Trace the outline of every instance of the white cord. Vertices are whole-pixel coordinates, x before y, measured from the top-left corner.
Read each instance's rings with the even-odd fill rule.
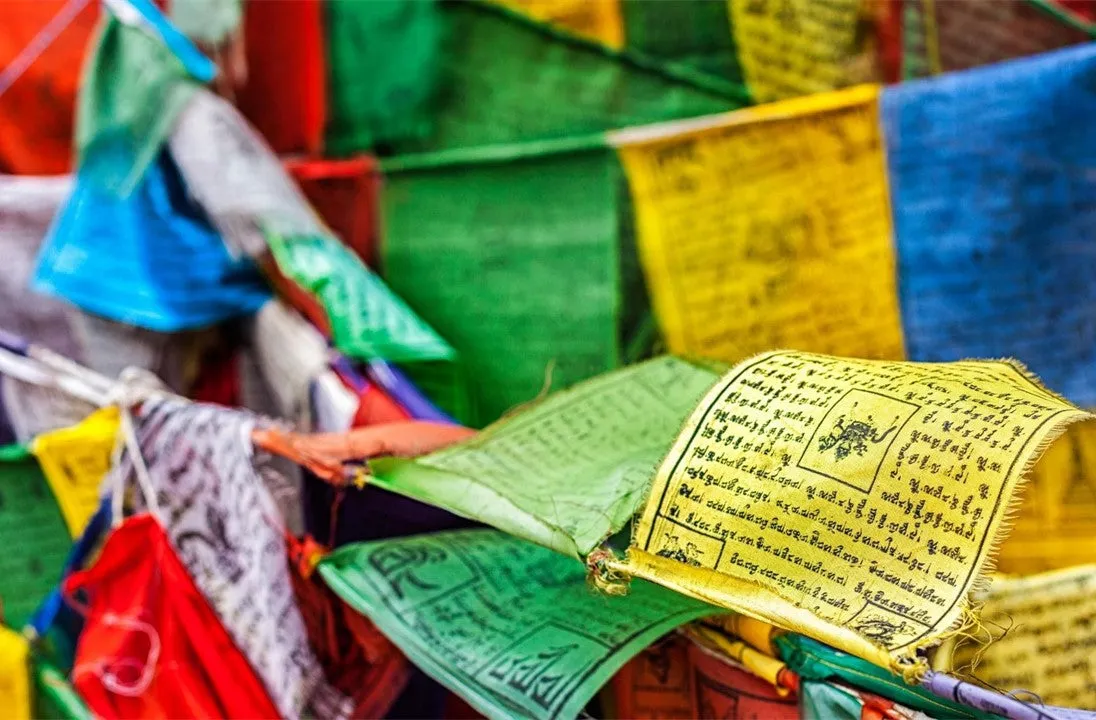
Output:
[[[104,658],[89,664],[77,665],[73,672],[74,678],[89,673],[98,677],[108,691],[128,697],[139,697],[147,691],[156,674],[156,668],[161,652],[161,639],[156,629],[151,624],[134,618],[121,616],[108,612],[103,615],[102,622],[104,626],[116,626],[145,633],[149,639],[149,651],[143,662],[135,658]],[[126,685],[119,677],[115,669],[124,667],[140,668],[140,673],[135,682]]]

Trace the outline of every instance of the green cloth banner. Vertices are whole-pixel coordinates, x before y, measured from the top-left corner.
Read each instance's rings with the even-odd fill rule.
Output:
[[[330,151],[341,154],[364,150],[379,141],[383,152],[413,153],[582,135],[633,125],[726,111],[750,103],[744,88],[685,68],[668,68],[641,55],[618,52],[549,27],[516,12],[481,1],[336,0],[330,4],[329,70],[332,114],[327,141]]]
[[[267,241],[280,271],[319,300],[327,314],[336,348],[349,356],[365,360],[378,359],[401,362],[455,359],[454,349],[425,323],[342,243],[328,235],[286,237],[267,231]]]
[[[217,69],[146,0],[108,4],[115,11],[106,11],[88,62],[84,67],[76,115],[75,141],[81,172],[84,176],[93,178],[97,186],[125,195],[133,191],[149,166],[158,155],[174,123],[200,84],[211,80]]]
[[[794,634],[785,634],[777,637],[774,641],[780,656],[789,667],[799,675],[804,684],[811,682],[822,684],[826,681],[844,682],[937,718],[975,718],[979,720],[993,720],[996,716],[941,698],[917,686],[908,684],[900,677],[881,667],[806,637]],[[819,697],[804,696],[811,704],[826,696],[824,688],[818,688]],[[823,712],[810,717],[834,717]]]
[[[92,720],[93,716],[82,699],[69,682],[61,671],[48,662],[35,658],[33,672],[36,694],[35,699],[34,716],[40,720]]]
[[[592,593],[586,584],[584,567],[561,555],[492,530],[467,530],[349,545],[336,550],[319,564],[318,573],[345,602],[365,615],[417,665],[490,719],[574,717],[627,660],[679,625],[712,613],[715,608],[646,582],[634,581],[628,596],[612,597]]]
[[[4,623],[15,630],[22,627],[59,580],[72,540],[60,509],[36,458],[24,446],[0,447],[0,538],[8,539],[7,547],[0,555],[0,598],[2,602]]]
[[[469,441],[415,460],[384,458],[371,461],[375,485],[485,523],[572,557],[584,558],[604,540],[624,527],[644,500],[653,471],[698,400],[719,377],[714,371],[668,355],[601,376],[559,393],[493,425]]]
[[[558,389],[620,366],[621,282],[619,196],[624,182],[615,158],[598,136],[592,146],[575,149],[542,142],[531,154],[493,155],[480,151],[452,152],[418,164],[389,163],[383,202],[384,229],[383,262],[386,283],[426,322],[454,345],[465,369],[476,414],[460,420],[480,427],[545,390]]]
[[[329,86],[329,117],[326,141],[328,153],[349,154],[381,144],[412,141],[429,136],[433,124],[432,111],[441,70],[441,41],[444,29],[442,13],[434,0],[329,0],[323,3],[327,16],[327,34]]]

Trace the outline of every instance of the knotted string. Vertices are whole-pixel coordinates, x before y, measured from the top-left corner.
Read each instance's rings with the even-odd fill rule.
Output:
[[[149,471],[143,457],[133,421],[132,409],[162,393],[157,380],[146,372],[135,368],[126,368],[105,398],[107,405],[117,405],[120,411],[119,435],[113,448],[111,465],[115,470],[115,485],[112,491],[112,527],[118,527],[123,519],[124,495],[128,474],[120,470],[123,453],[127,452],[148,510],[156,519],[161,520],[159,504]]]

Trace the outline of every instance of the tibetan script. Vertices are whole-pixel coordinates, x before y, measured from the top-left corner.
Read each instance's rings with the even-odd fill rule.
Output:
[[[1044,447],[1073,422],[1090,416],[1046,390],[1018,366],[1007,362],[973,361],[939,364],[854,360],[787,351],[764,354],[737,366],[712,389],[694,413],[659,470],[624,567],[628,572],[809,636],[882,665],[896,666],[913,658],[917,650],[937,643],[969,616],[968,594],[1000,539],[1002,525],[1022,478]]]

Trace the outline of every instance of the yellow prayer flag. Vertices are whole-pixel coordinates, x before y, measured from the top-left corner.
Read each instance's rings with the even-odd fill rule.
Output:
[[[878,117],[878,87],[865,87],[742,110],[724,115],[619,132],[612,135],[634,196],[639,251],[656,313],[670,352],[736,362],[761,351],[786,348],[868,358],[897,359],[904,357],[887,184]]]
[[[790,691],[780,683],[780,675],[786,668],[785,663],[773,657],[760,652],[741,640],[729,637],[705,624],[694,623],[683,627],[684,633],[700,646],[719,655],[732,660],[754,675],[769,683],[783,697]]]
[[[707,625],[718,628],[739,638],[755,649],[771,657],[778,657],[778,652],[772,641],[781,631],[773,625],[749,616],[738,613],[728,613],[722,615],[714,616],[703,621]]]
[[[1030,574],[1096,562],[1096,423],[1085,422],[1071,426],[1062,439],[1051,447],[1039,461],[1023,494],[1023,502],[1008,540],[1002,545],[997,567],[1004,574]]]
[[[876,663],[896,669],[923,669],[916,651],[936,644],[970,618],[968,597],[1002,537],[1008,513],[1015,510],[1016,488],[1041,451],[1072,422],[1093,417],[1043,388],[1020,367],[1005,361],[970,361],[937,364],[857,360],[785,351],[763,354],[735,367],[714,386],[691,417],[658,471],[625,562],[611,567],[816,639]]]
[[[973,675],[1001,691],[1022,690],[1033,692],[1046,704],[1079,708],[1096,708],[1096,687],[1093,683],[1093,659],[1096,645],[1096,566],[1091,565],[1024,578],[996,579],[989,590],[980,617],[982,630],[987,631],[996,639],[984,648],[976,641],[959,644],[952,662],[953,667],[966,668],[974,661]]]
[[[111,407],[97,411],[75,426],[43,434],[35,438],[31,449],[38,460],[60,508],[72,537],[79,537],[100,503],[100,485],[109,468],[120,421],[118,409]]]
[[[518,10],[538,20],[567,29],[578,35],[598,41],[607,46],[618,49],[624,45],[624,29],[620,0],[495,0],[501,4]]]
[[[31,716],[31,705],[29,665],[29,644],[22,635],[8,628],[0,626],[0,707],[3,711],[2,716],[7,720],[29,720]]]
[[[862,54],[860,24],[866,15],[863,0],[727,0],[733,33],[744,76],[753,95],[761,103],[831,90],[852,84],[852,78],[864,72],[857,66],[857,60]]]

